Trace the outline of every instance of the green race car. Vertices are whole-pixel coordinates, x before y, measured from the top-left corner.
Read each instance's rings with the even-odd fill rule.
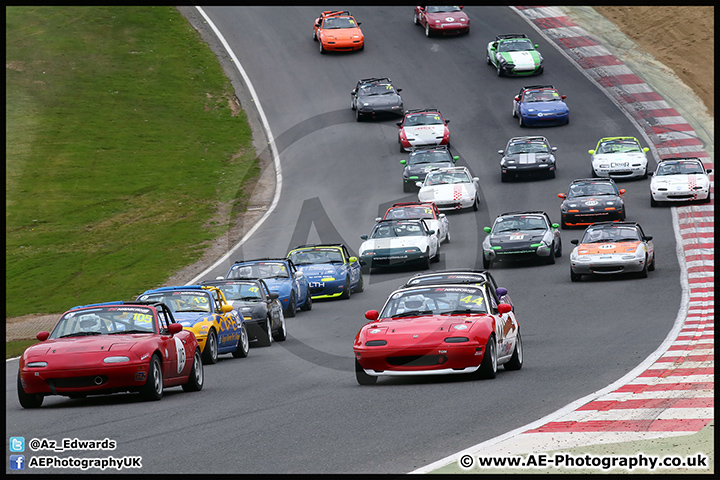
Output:
[[[504,35],[497,35],[495,40],[491,42],[487,45],[486,56],[486,60],[489,65],[493,65],[497,70],[497,76],[522,76],[537,75],[543,73],[543,56],[537,51],[538,45],[532,43],[528,37],[524,34],[506,34]]]

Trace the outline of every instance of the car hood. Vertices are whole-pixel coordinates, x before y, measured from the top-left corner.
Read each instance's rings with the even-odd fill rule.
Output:
[[[374,336],[384,337],[408,335],[429,335],[435,333],[450,336],[457,334],[467,334],[472,327],[478,323],[493,322],[492,316],[485,314],[469,314],[465,315],[426,315],[411,317],[387,318],[377,322],[372,322],[364,327],[367,336],[370,340]],[[380,329],[376,333],[372,331]]]
[[[464,25],[468,23],[468,16],[462,11],[455,11],[451,12],[440,12],[426,13],[426,18],[430,21],[434,23],[438,21],[443,24],[452,23],[458,23]]]
[[[430,170],[434,168],[443,167],[451,167],[455,165],[451,162],[442,162],[438,163],[421,163],[408,166],[405,167],[405,172],[409,175],[413,175],[426,174]]]
[[[368,250],[383,249],[392,249],[410,247],[418,247],[423,251],[428,244],[428,236],[406,236],[404,237],[397,237],[374,239],[370,239],[364,242],[363,243],[360,248],[360,252],[364,252]]]
[[[50,339],[27,348],[23,354],[24,358],[30,358],[44,355],[85,353],[100,352],[123,351],[129,350],[139,342],[145,339],[150,338],[150,334],[117,334],[115,335],[100,335],[85,337],[71,337],[59,339]]]
[[[516,231],[490,235],[490,241],[492,245],[514,244],[525,243],[539,243],[544,237],[544,232],[536,231]]]
[[[627,242],[617,242],[591,243],[579,244],[576,248],[578,255],[598,255],[621,254],[634,253],[641,242],[639,241],[629,241]]]
[[[300,265],[296,265],[303,273],[306,277],[315,276],[326,276],[324,275],[335,276],[341,272],[342,264],[333,264],[327,263],[325,264],[316,264]]]
[[[530,164],[549,163],[553,163],[554,158],[551,154],[547,153],[521,153],[519,154],[512,154],[504,156],[503,159],[506,162],[512,161],[518,164]]]
[[[356,28],[351,28],[331,29],[323,31],[323,38],[327,40],[352,40],[355,36],[362,38],[363,36],[362,32],[360,28],[354,27]]]
[[[687,188],[697,186],[701,186],[705,187],[709,184],[709,180],[706,175],[700,174],[692,174],[688,175],[672,175],[654,176],[652,180],[652,187],[664,187],[668,188],[679,187]]]
[[[571,208],[583,207],[588,208],[600,208],[609,205],[615,205],[619,203],[621,197],[606,195],[599,196],[595,196],[581,197],[576,199],[566,200],[563,202],[564,206]]]
[[[422,140],[431,140],[434,144],[436,141],[438,136],[442,137],[445,132],[445,125],[420,125],[418,126],[404,127],[404,131],[409,141],[410,139]]]
[[[418,194],[421,201],[438,201],[443,200],[445,201],[455,199],[473,197],[475,194],[475,187],[473,183],[459,183],[455,184],[447,184],[431,186],[423,186]]]
[[[643,162],[647,161],[646,157],[644,153],[630,152],[626,153],[595,154],[593,157],[593,162],[596,163],[613,162],[617,163],[632,162]]]
[[[546,102],[531,102],[521,103],[521,109],[523,112],[532,113],[540,112],[541,113],[559,113],[568,111],[568,107],[564,102],[556,101],[548,101]]]
[[[537,62],[538,64],[540,59],[537,52],[531,51],[521,51],[519,52],[501,52],[500,55],[509,63],[511,63],[517,66],[528,65],[534,66]]]
[[[361,106],[371,106],[375,107],[390,106],[394,106],[402,104],[402,99],[400,95],[394,94],[384,94],[380,95],[371,95],[360,97],[358,99],[358,104]]]

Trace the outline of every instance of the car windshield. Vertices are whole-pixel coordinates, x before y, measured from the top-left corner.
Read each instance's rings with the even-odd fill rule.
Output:
[[[59,338],[128,333],[157,333],[154,309],[147,307],[114,305],[66,312],[57,323],[49,338]]]
[[[550,151],[549,147],[547,144],[540,141],[524,141],[512,143],[508,146],[506,154],[511,154],[534,153],[549,153]]]
[[[428,125],[442,125],[443,121],[439,115],[435,113],[421,113],[415,114],[407,115],[405,119],[405,124],[404,126],[408,127]]]
[[[221,290],[228,301],[260,301],[263,297],[259,287],[253,283],[230,283],[226,284],[217,285],[220,290]]]
[[[399,223],[392,222],[376,225],[371,235],[373,239],[398,237],[419,236],[423,236],[425,234],[420,223]]]
[[[429,207],[417,206],[419,207],[398,207],[390,209],[387,213],[384,219],[434,219],[435,215],[433,209]]]
[[[529,39],[512,39],[510,40],[504,40],[499,42],[498,49],[499,52],[531,51],[535,49],[532,43]]]
[[[443,150],[439,151],[424,151],[412,153],[409,158],[408,163],[410,165],[424,164],[435,163],[447,163],[452,164],[453,162],[449,152]]]
[[[571,184],[569,192],[566,198],[571,199],[581,197],[601,195],[617,195],[617,192],[611,184],[607,183],[579,183],[577,184]]]
[[[350,17],[333,17],[329,18],[326,18],[323,24],[322,28],[327,29],[332,29],[353,28],[357,27],[356,22]]]
[[[426,181],[426,185],[432,186],[445,184],[449,184],[470,183],[470,179],[466,172],[439,172],[428,174]]]
[[[703,168],[699,162],[661,162],[656,173],[657,176],[674,175],[704,174]]]
[[[638,152],[642,152],[641,148],[637,142],[630,140],[614,140],[610,141],[602,142],[597,150],[597,154],[626,153]]]
[[[426,13],[431,13],[452,12],[461,11],[460,7],[458,6],[428,6],[426,11],[428,12]]]
[[[325,249],[309,249],[297,250],[290,253],[289,257],[296,266],[314,264],[337,263],[343,263],[343,256],[339,249],[333,248],[327,248]]]
[[[359,92],[359,96],[372,96],[379,95],[392,94],[396,93],[392,85],[388,84],[372,84],[360,87]]]
[[[262,279],[281,278],[289,278],[289,274],[286,265],[281,262],[256,262],[258,263],[242,264],[237,264],[232,267],[227,277],[230,279],[253,279],[258,278]]]
[[[485,290],[482,286],[458,286],[415,288],[396,292],[389,298],[380,314],[380,318],[398,318],[408,316],[422,315],[483,314],[488,312]]]
[[[581,243],[594,243],[619,242],[640,241],[642,238],[637,228],[633,227],[621,227],[609,225],[605,226],[588,227],[585,232],[581,241]]]
[[[172,291],[156,292],[142,295],[138,299],[144,301],[166,303],[174,313],[187,313],[191,312],[206,313],[212,313],[212,308],[213,302],[209,292],[202,290]]]
[[[498,218],[491,232],[495,234],[517,231],[534,230],[547,230],[547,226],[544,220],[540,217],[516,216],[504,217]]]
[[[542,90],[540,91],[526,91],[523,97],[523,102],[541,102],[560,101],[561,97],[557,91],[553,90]]]

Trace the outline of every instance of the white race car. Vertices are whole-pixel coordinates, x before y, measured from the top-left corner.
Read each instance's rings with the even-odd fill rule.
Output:
[[[447,126],[449,120],[444,118],[438,109],[417,109],[406,111],[402,121],[397,122],[398,128],[398,140],[401,152],[410,151],[414,147],[444,145],[449,146],[450,140],[450,132]]]
[[[637,177],[648,178],[648,163],[646,154],[649,150],[648,146],[643,148],[635,137],[606,137],[599,140],[596,148],[588,151],[591,155],[593,177],[614,178],[630,178]]]
[[[661,161],[654,172],[649,172],[653,177],[651,181],[651,206],[656,207],[661,202],[679,202],[694,201],[709,202],[711,198],[709,174],[713,169],[706,169],[701,161],[697,158],[672,158]]]
[[[479,177],[472,177],[466,166],[439,168],[428,172],[424,181],[416,183],[420,189],[418,193],[419,202],[434,202],[440,210],[455,210],[471,208],[477,212],[479,204]]]
[[[434,230],[439,242],[441,243],[450,241],[449,222],[445,214],[440,212],[435,204],[431,202],[424,203],[420,202],[405,202],[403,203],[394,203],[386,212],[384,217],[378,217],[374,220],[377,222],[388,219],[412,219],[410,218],[424,219],[429,229]]]
[[[427,225],[423,219],[410,219],[394,220],[382,220],[375,225],[370,235],[362,235],[363,242],[359,250],[360,263],[367,272],[370,268],[388,266],[397,266],[409,263],[417,263],[427,270],[431,261],[435,262],[439,261],[440,248],[437,235]]]

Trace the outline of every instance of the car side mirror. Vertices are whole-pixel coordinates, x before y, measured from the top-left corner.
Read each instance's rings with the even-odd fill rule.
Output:
[[[706,169],[706,173],[712,173],[713,169]]]
[[[397,122],[396,125],[400,127],[401,125],[402,127],[402,122]]]
[[[561,95],[561,99],[564,100],[565,100],[567,96],[565,95]]]
[[[538,44],[534,44],[534,48],[536,49],[540,47],[539,46]]]
[[[423,182],[415,182],[415,184],[417,187],[421,187],[423,186]]]
[[[560,226],[559,224],[555,223],[554,223],[550,226],[554,229],[558,229]]]
[[[233,310],[233,309],[232,305],[228,304],[223,304],[221,308],[221,312],[223,313],[227,313]]]
[[[507,295],[508,293],[508,292],[507,288],[503,287],[498,287],[496,290],[496,295],[499,297],[503,297]]]
[[[554,152],[556,151],[558,147],[551,147],[551,151]]]
[[[350,263],[354,263],[358,261],[357,257],[353,256],[351,256],[350,258],[349,256],[348,262]]]
[[[479,182],[479,177],[474,177],[471,179],[475,182]]]
[[[595,152],[595,150],[593,149],[589,150],[588,151],[589,154],[594,154]]]
[[[368,235],[364,234],[365,235],[361,235],[360,237],[362,240],[366,240],[368,239]]]
[[[577,239],[572,239],[570,243],[574,245],[578,245],[579,244],[579,240]]]
[[[179,323],[171,323],[168,328],[169,335],[173,335],[178,333],[183,330],[183,326]]]
[[[451,121],[449,119],[445,119],[445,123],[446,125]]]
[[[214,279],[218,280],[222,280],[225,278],[222,276],[218,276]]]
[[[653,236],[646,236],[642,238],[646,241],[651,241],[653,238]]]
[[[402,160],[399,162],[403,165],[407,165],[407,161],[403,159],[404,160]]]
[[[487,227],[487,226],[483,228],[484,231],[489,234],[491,233],[491,227]]]
[[[644,147],[643,150],[643,152],[649,152],[649,147]]]
[[[375,222],[378,222],[382,220],[382,217],[376,217],[375,220]]]
[[[654,172],[652,171],[650,171],[646,174],[649,176],[653,176],[654,174]]]
[[[518,95],[519,96],[515,96],[514,99],[516,101],[520,101],[520,96]]]
[[[271,292],[268,294],[268,298],[272,301],[275,300],[279,298],[279,293],[275,292]]]
[[[36,336],[37,340],[41,341],[42,342],[48,339],[50,334],[49,332],[45,331],[40,331]]]
[[[357,24],[359,27],[362,23],[363,22],[357,22]]]
[[[455,163],[459,160],[459,156],[453,156],[453,163]]]
[[[620,196],[624,195],[626,192],[626,190],[624,189],[620,189],[619,192]]]
[[[498,305],[498,311],[500,314],[504,314],[509,312],[512,311],[512,306],[506,303],[502,303]]]
[[[435,230],[428,230],[428,234],[431,235],[435,234]]]
[[[557,194],[558,198],[563,199],[563,200],[566,199],[566,194],[562,193]]]
[[[445,218],[446,216],[446,214],[444,213],[440,213],[439,216],[439,218]]]
[[[402,91],[402,88],[397,88],[396,90],[398,93]]]
[[[498,150],[497,153],[502,155],[504,152],[504,150],[500,149],[502,150]]]
[[[365,318],[372,321],[377,320],[379,316],[379,312],[376,310],[370,310],[365,313]]]

